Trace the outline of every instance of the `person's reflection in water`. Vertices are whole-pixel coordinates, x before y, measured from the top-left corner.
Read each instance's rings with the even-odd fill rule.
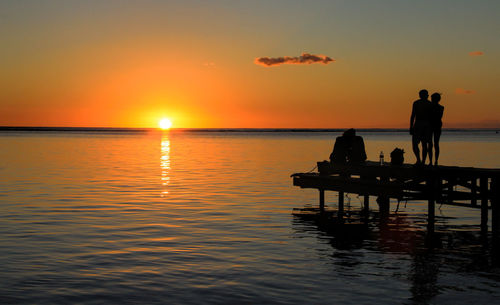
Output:
[[[170,175],[169,175],[171,167],[170,166],[170,142],[169,138],[167,134],[163,134],[161,140],[161,155],[160,160],[161,174],[161,178],[162,188],[161,197],[167,196],[168,192],[168,187],[170,180]]]
[[[384,220],[380,220],[379,227],[379,235],[378,240],[379,250],[384,253],[395,253],[407,255],[411,263],[408,272],[408,279],[411,284],[409,290],[411,294],[411,299],[414,304],[428,304],[432,298],[438,295],[439,291],[437,282],[439,273],[439,263],[436,256],[429,250],[424,247],[425,238],[418,230],[414,230],[412,221],[404,214],[393,214],[391,217]]]
[[[439,288],[437,284],[440,264],[436,257],[431,253],[416,253],[413,257],[413,262],[409,274],[409,279],[412,283],[410,289],[412,296],[412,301],[416,304],[429,304],[432,298],[439,294]]]

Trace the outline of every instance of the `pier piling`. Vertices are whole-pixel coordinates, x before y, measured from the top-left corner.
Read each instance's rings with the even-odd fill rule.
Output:
[[[500,187],[500,179],[496,177],[493,178],[491,183],[492,199],[491,203],[492,209],[492,230],[493,238],[495,243],[500,243]]]
[[[339,198],[338,199],[338,218],[341,223],[343,222],[344,208],[344,193],[343,191],[339,191],[338,194]]]
[[[472,196],[471,203],[473,206],[477,206],[477,179],[475,178],[474,177],[471,181],[471,192]]]
[[[429,195],[428,202],[428,222],[427,226],[428,234],[430,235],[434,234],[435,216],[435,196],[436,192],[435,188],[436,186],[435,179],[431,178],[429,178],[426,182],[427,190]]]
[[[486,177],[481,177],[480,180],[480,185],[481,207],[481,232],[485,237],[488,231],[488,198],[487,194],[488,190],[488,178]]]
[[[363,212],[366,219],[368,219],[369,215],[369,195],[364,195],[364,199]]]
[[[319,206],[320,212],[324,212],[325,200],[325,193],[324,189],[319,189]]]

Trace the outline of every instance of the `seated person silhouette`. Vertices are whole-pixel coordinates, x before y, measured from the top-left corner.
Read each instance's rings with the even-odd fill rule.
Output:
[[[363,138],[360,136],[356,136],[355,130],[351,128],[351,129],[345,131],[342,136],[337,137],[334,146],[333,150],[330,156],[330,161],[332,165],[337,164],[360,164],[366,161],[367,158]]]

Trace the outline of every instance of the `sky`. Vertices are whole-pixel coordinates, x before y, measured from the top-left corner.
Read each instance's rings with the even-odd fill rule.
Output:
[[[444,126],[456,128],[483,127],[500,128],[499,84],[500,78],[500,1],[494,0],[412,0],[246,1],[233,0],[133,1],[82,1],[4,0],[0,5],[0,126],[147,127],[157,127],[161,118],[169,118],[177,128],[408,128],[412,101],[418,99],[419,89],[442,93],[441,104],[445,107]]]

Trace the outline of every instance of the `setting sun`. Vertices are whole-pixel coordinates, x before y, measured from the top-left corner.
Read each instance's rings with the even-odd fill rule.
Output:
[[[170,119],[166,118],[159,120],[159,127],[164,130],[170,129],[172,125],[172,121]]]

